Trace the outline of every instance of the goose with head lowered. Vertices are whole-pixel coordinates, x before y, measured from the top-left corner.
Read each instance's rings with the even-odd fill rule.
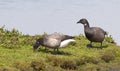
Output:
[[[100,42],[101,43],[101,47],[102,47],[102,43],[105,38],[106,33],[102,28],[98,27],[90,27],[89,22],[88,23],[87,19],[83,18],[81,19],[76,23],[80,23],[84,25],[84,31],[85,35],[90,42],[90,46],[92,47],[92,42]]]
[[[59,47],[63,47],[67,46],[70,42],[75,42],[74,38],[73,40],[74,37],[73,36],[65,35],[58,33],[55,32],[55,33],[50,34],[36,40],[35,45],[34,43],[33,48],[34,52],[40,45],[50,48],[54,49],[54,53],[57,49],[57,52]]]

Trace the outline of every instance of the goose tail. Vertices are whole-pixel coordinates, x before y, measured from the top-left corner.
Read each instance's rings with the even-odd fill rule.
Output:
[[[108,35],[108,32],[104,31],[104,34],[107,35]]]
[[[60,45],[60,47],[64,47],[68,45],[69,43],[74,42],[76,41],[73,39],[68,39],[63,41],[62,41]]]

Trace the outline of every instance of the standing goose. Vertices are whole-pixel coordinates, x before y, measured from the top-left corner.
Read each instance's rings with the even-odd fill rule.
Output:
[[[87,19],[83,18],[84,19],[80,19],[77,23],[80,23],[84,25],[84,31],[85,35],[90,42],[90,46],[92,46],[92,42],[100,42],[101,43],[101,47],[102,47],[102,43],[105,38],[106,32],[102,29],[98,27],[90,27],[89,22],[88,23]]]
[[[41,38],[37,39],[34,45],[33,46],[34,51],[41,45],[46,47],[53,48],[54,49],[54,53],[57,48],[57,52],[59,47],[63,47],[67,46],[70,42],[74,42],[76,40],[73,39],[74,37],[66,35],[64,35],[54,32],[56,33],[53,33],[49,35],[47,35]]]

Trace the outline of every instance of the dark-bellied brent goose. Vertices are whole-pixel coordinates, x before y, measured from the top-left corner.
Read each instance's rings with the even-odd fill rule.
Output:
[[[56,33],[48,34],[50,35],[45,35],[44,37],[37,39],[34,45],[33,44],[33,48],[34,52],[40,45],[50,48],[53,48],[54,49],[54,53],[57,49],[57,52],[59,47],[63,47],[67,46],[70,42],[75,42],[74,38],[73,40],[74,37],[73,36],[65,35],[55,32]]]
[[[90,46],[92,47],[92,42],[100,42],[101,43],[101,47],[102,47],[102,43],[105,38],[106,32],[102,29],[99,27],[90,27],[89,22],[88,23],[87,19],[83,18],[81,19],[76,23],[80,23],[84,25],[84,31],[85,35],[90,42]]]

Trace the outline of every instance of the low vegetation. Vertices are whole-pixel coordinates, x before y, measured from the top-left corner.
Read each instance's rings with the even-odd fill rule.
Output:
[[[38,47],[40,48],[36,51],[38,52],[33,52],[32,46],[36,39],[40,38],[41,37],[45,35],[34,35],[36,36],[25,35],[19,32],[18,30],[14,29],[10,30],[6,30],[3,25],[3,27],[0,27],[0,71],[120,71],[120,47],[116,45],[113,39],[112,40],[112,36],[107,36],[104,42],[103,43],[103,48],[99,47],[101,45],[98,43],[93,43],[94,47],[92,48],[88,47],[89,42],[83,35],[79,35],[75,37],[76,42],[71,44],[64,48],[60,48],[58,54],[53,54],[53,49],[47,49],[47,51],[43,50],[46,48],[42,46]]]

